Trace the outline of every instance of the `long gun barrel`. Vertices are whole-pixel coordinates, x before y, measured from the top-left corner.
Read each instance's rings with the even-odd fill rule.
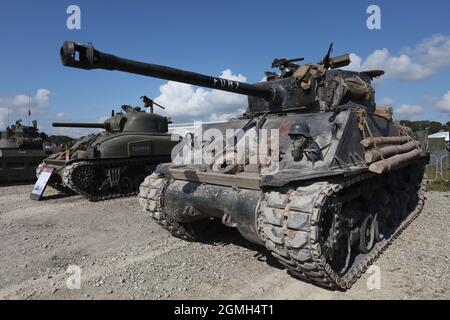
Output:
[[[178,69],[160,65],[141,62],[127,59],[98,51],[93,46],[77,44],[66,40],[60,50],[60,54],[62,62],[64,66],[90,70],[91,69],[98,69],[115,70],[179,82],[215,89],[226,91],[272,100],[276,97],[276,93],[274,89],[221,78],[213,77],[201,74]]]
[[[106,129],[106,125],[103,123],[52,123],[52,126],[55,127],[60,127],[79,128],[93,128]]]

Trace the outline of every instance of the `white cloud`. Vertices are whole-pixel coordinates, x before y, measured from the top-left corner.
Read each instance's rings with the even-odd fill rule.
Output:
[[[424,113],[424,110],[422,106],[418,105],[401,104],[398,108],[397,107],[394,113],[398,119],[403,120],[413,120]]]
[[[32,114],[41,114],[46,112],[49,103],[49,99],[51,91],[47,89],[37,89],[35,96],[30,96],[19,94],[13,97],[0,97],[0,107],[5,108],[10,108],[12,113],[17,116],[28,115],[28,109],[30,106]]]
[[[416,60],[421,63],[435,69],[442,67],[450,66],[450,36],[438,35],[433,35],[432,37],[424,39],[421,43],[417,44],[414,48],[408,48],[404,51],[412,56]]]
[[[243,95],[217,90],[212,90],[201,88],[196,88],[192,85],[184,84],[172,81],[170,81],[160,87],[161,95],[156,98],[155,101],[165,107],[167,112],[175,122],[187,122],[195,120],[212,121],[217,121],[227,119],[235,116],[243,112],[247,105],[247,97]],[[228,69],[223,71],[220,77],[231,80],[246,82],[246,77],[241,74],[235,75]]]
[[[450,113],[450,89],[448,92],[444,94],[442,98],[437,101],[435,105],[437,110],[441,112]]]
[[[63,112],[57,112],[53,115],[49,107],[50,101],[51,91],[47,89],[38,89],[33,97],[22,94],[9,97],[0,97],[0,130],[4,130],[8,124],[8,109],[9,111],[9,124],[13,123],[18,119],[22,118],[24,120],[24,124],[28,125],[28,108],[31,107],[31,119],[38,119],[38,126],[41,131],[48,134],[65,135],[72,137],[78,137],[90,133],[100,131],[96,129],[70,128],[53,128],[50,124],[56,119],[60,122],[75,122],[71,119],[68,119]]]
[[[402,54],[398,56],[392,56],[387,48],[376,50],[363,61],[360,57],[353,53],[351,56],[354,60],[346,69],[359,70],[363,71],[380,69],[386,71],[385,77],[403,80],[420,80],[430,76],[436,71],[430,67],[413,62],[411,58],[406,54]]]
[[[51,94],[50,90],[46,89],[38,89],[34,96],[28,96],[23,94],[19,94],[9,97],[8,96],[0,97],[0,130],[5,130],[6,126],[14,122],[18,119],[28,119],[28,110],[31,109],[31,115],[33,119],[37,115],[44,115],[48,114],[49,99]],[[28,124],[28,121],[24,121],[25,124]]]
[[[97,119],[97,123],[104,123],[105,121],[106,120],[111,117],[109,116],[102,116],[98,118]]]
[[[429,95],[425,95],[421,98],[426,102],[429,103],[436,104],[436,103],[439,99],[433,96]]]
[[[36,105],[41,106],[41,107],[48,106],[49,98],[49,97],[51,93],[49,90],[45,89],[38,89],[36,95],[33,100],[35,101]]]
[[[377,102],[377,106],[382,107],[384,107],[393,106],[393,102],[394,102],[392,98],[387,97],[382,99]]]
[[[236,117],[237,116],[244,113],[246,111],[243,109],[237,109],[236,111],[231,113],[219,114],[215,113],[211,114],[211,115],[208,120],[213,121],[226,121]]]
[[[436,35],[425,39],[412,48],[407,48],[401,53],[397,55],[392,55],[387,48],[376,50],[368,56],[365,60],[356,54],[351,52],[350,56],[352,63],[344,69],[362,71],[367,70],[380,69],[386,72],[385,78],[389,78],[403,80],[411,80],[415,81],[424,79],[436,73],[439,68],[450,66],[450,36]]]
[[[10,108],[0,107],[0,131],[4,131],[5,129],[8,125],[8,115],[10,112]]]

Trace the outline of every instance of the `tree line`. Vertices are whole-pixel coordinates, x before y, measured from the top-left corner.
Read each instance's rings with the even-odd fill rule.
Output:
[[[429,134],[433,134],[442,131],[450,131],[450,121],[448,121],[444,124],[440,123],[442,122],[425,120],[417,121],[401,120],[400,122],[401,124],[409,127],[415,132],[421,130],[425,130]]]

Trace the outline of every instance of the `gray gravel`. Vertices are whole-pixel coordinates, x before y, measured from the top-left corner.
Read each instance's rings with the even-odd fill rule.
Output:
[[[381,269],[381,289],[368,290],[367,285],[368,275],[364,275],[348,292],[332,292],[294,279],[260,247],[248,243],[234,230],[223,227],[218,234],[205,243],[188,243],[171,237],[142,213],[135,198],[119,199],[105,202],[91,203],[78,196],[62,197],[50,188],[46,193],[48,197],[45,201],[37,202],[28,199],[32,185],[0,187],[0,299],[261,299],[449,299],[450,273],[449,267],[450,239],[450,194],[430,192],[423,212],[383,255],[375,264]],[[65,272],[70,265],[81,267],[81,289],[67,289],[66,282],[71,275]]]

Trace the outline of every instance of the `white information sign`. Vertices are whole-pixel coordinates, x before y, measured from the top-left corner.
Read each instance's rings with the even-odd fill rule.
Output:
[[[44,167],[41,172],[40,176],[35,184],[31,193],[30,198],[34,200],[40,201],[47,185],[50,178],[52,174],[55,169],[53,168]]]

